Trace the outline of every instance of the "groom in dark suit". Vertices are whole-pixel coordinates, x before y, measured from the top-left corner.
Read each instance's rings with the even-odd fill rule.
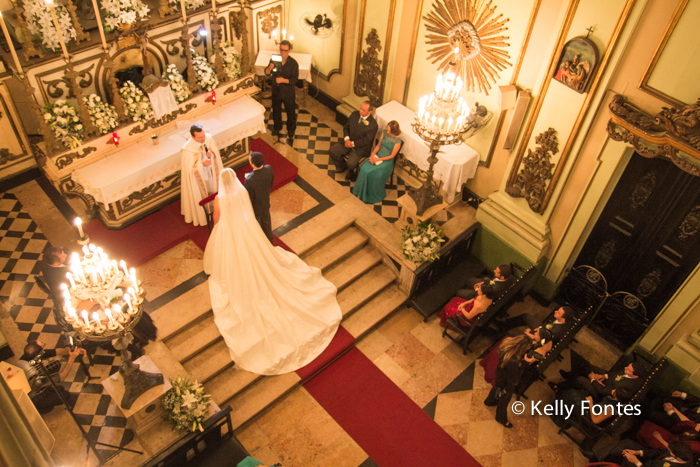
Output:
[[[349,168],[346,180],[354,180],[357,176],[359,161],[363,158],[368,158],[371,152],[374,139],[378,130],[377,122],[371,114],[372,109],[369,101],[365,101],[361,106],[360,110],[352,113],[344,126],[344,142],[333,145],[330,149],[330,156],[336,168],[336,172],[342,172]]]
[[[273,185],[274,177],[274,173],[270,165],[264,165],[265,161],[263,153],[253,151],[249,157],[249,161],[254,170],[246,175],[246,179],[244,185],[249,194],[256,219],[260,225],[263,231],[271,243],[273,242],[273,237],[271,225],[270,208],[270,192]]]

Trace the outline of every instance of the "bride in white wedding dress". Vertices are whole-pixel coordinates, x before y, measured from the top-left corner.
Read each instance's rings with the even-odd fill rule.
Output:
[[[215,225],[204,252],[204,270],[208,274],[211,299],[215,322],[229,349],[232,360],[242,369],[258,374],[269,375],[288,373],[308,364],[324,350],[333,338],[343,316],[336,299],[336,287],[321,276],[320,269],[306,265],[298,256],[279,247],[272,246],[256,220],[248,193],[232,169],[224,169],[220,174],[219,193],[215,201]]]

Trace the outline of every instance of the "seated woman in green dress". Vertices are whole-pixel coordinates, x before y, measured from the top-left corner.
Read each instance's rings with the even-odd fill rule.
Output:
[[[382,132],[382,136],[378,144],[373,149],[370,157],[361,166],[357,180],[353,189],[352,193],[357,196],[366,203],[372,204],[380,202],[386,197],[386,193],[385,186],[392,174],[394,165],[394,158],[398,153],[403,142],[399,137],[401,131],[398,122],[392,121],[387,125],[387,129]]]

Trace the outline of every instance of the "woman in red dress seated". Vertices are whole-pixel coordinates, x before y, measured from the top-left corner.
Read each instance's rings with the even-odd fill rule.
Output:
[[[444,308],[440,311],[440,325],[445,328],[447,319],[461,313],[462,318],[472,324],[480,314],[484,312],[493,301],[493,297],[490,296],[490,292],[483,294],[480,288],[477,291],[477,295],[474,299],[466,300],[460,297],[453,297]]]

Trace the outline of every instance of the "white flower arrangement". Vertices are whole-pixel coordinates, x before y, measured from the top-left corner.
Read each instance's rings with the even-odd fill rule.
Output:
[[[218,86],[219,82],[213,68],[204,57],[197,54],[193,54],[192,61],[197,82],[202,87],[203,91],[212,91]]]
[[[145,96],[143,92],[130,81],[126,81],[125,83],[119,91],[124,103],[127,112],[134,122],[145,122],[153,118],[154,114],[150,100]]]
[[[227,79],[232,80],[238,80],[241,76],[241,56],[235,49],[233,42],[230,41],[222,43],[221,47],[221,53],[224,70],[226,74]],[[215,62],[215,56],[213,53],[209,60],[213,65]]]
[[[101,97],[95,94],[91,94],[88,96],[83,98],[89,113],[92,123],[102,135],[107,134],[118,127],[118,116],[115,107],[102,100]]]
[[[51,10],[51,6],[48,6],[44,0],[27,0],[23,2],[28,30],[31,35],[41,39],[42,45],[49,50],[55,51],[60,48],[59,36],[52,19]],[[68,12],[64,6],[56,2],[53,6],[56,14],[60,30],[62,31],[64,43],[67,45],[70,41],[77,38],[76,32]]]
[[[210,395],[204,394],[202,385],[196,382],[191,382],[186,378],[180,377],[176,380],[170,380],[172,388],[165,393],[163,397],[163,406],[167,414],[167,420],[171,422],[175,430],[190,431],[203,430],[201,423],[204,420],[211,397]]]
[[[137,21],[143,21],[147,19],[150,9],[140,0],[102,0],[101,5],[104,12],[104,23],[105,31],[109,32],[115,29],[120,25],[124,25],[133,23]]]
[[[191,94],[187,83],[184,79],[182,75],[178,70],[176,64],[169,64],[165,70],[164,77],[169,83],[175,99],[179,104],[187,100]]]
[[[44,108],[45,111],[43,117],[46,122],[52,129],[57,139],[68,148],[73,149],[80,145],[82,142],[84,131],[83,125],[80,121],[76,107],[72,104],[63,99],[47,104]]]
[[[445,241],[443,232],[435,225],[430,221],[420,221],[414,230],[409,227],[405,227],[402,232],[402,245],[404,257],[409,260],[419,263],[427,261],[433,261],[439,258],[440,244]]]
[[[205,4],[204,0],[185,0],[186,10],[194,10],[200,8]],[[180,4],[180,0],[169,0],[169,5],[176,11],[180,11],[181,6]]]

